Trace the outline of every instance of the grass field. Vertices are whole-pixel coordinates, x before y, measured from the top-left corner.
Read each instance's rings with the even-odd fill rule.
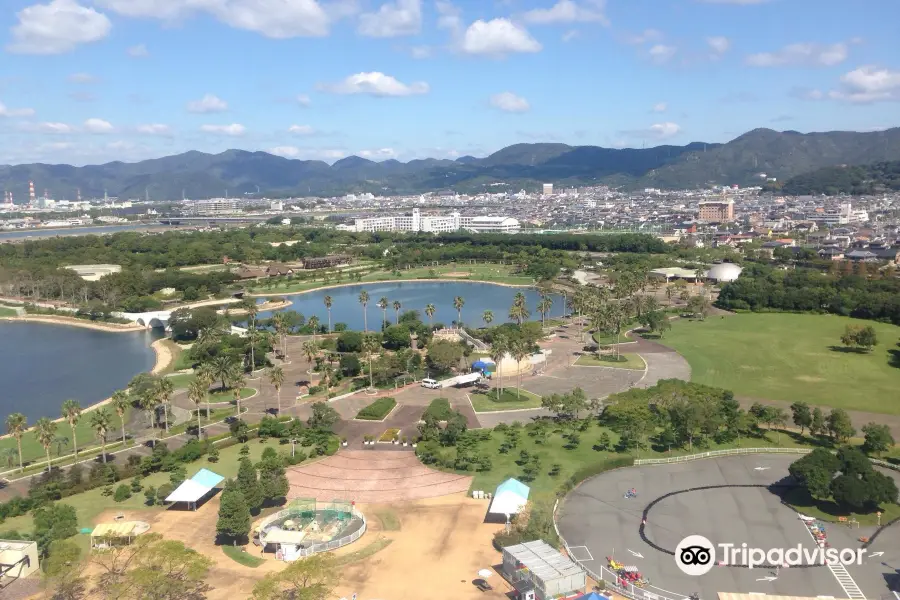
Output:
[[[817,518],[823,521],[837,523],[839,516],[857,520],[860,526],[878,526],[878,516],[874,513],[857,514],[840,509],[834,502],[813,499],[806,490],[801,488],[797,488],[788,492],[784,498],[785,502],[799,512],[805,515]],[[882,512],[880,524],[885,524],[900,517],[900,506],[891,503],[882,505],[878,508]]]
[[[768,313],[764,314],[741,314],[698,321],[677,320],[662,342],[681,353],[690,363],[693,381],[730,390],[740,396],[793,402],[800,401],[840,408],[900,415],[900,405],[885,400],[895,397],[900,369],[892,365],[900,364],[897,358],[900,328],[892,325],[828,315]],[[849,352],[842,348],[839,339],[847,325],[870,325],[876,329],[879,343],[871,353]]]
[[[256,568],[263,564],[265,560],[249,553],[244,551],[243,547],[236,546],[222,545],[221,547],[224,554],[236,562],[244,566],[252,568]]]
[[[646,364],[639,355],[635,354],[621,353],[620,358],[626,359],[623,361],[602,360],[593,355],[583,355],[578,358],[574,364],[577,366],[583,366],[592,367],[596,366],[637,370],[645,370]]]
[[[517,396],[517,388],[512,388],[508,387],[503,389],[503,393],[498,399],[498,390],[492,390],[487,393],[475,393],[469,395],[475,412],[495,412],[526,409],[540,408],[541,404],[541,397],[522,389]]]
[[[2,306],[0,306],[0,317],[15,317],[18,313],[14,309]]]

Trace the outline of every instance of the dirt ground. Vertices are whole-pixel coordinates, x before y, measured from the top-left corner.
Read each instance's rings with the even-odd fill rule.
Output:
[[[458,278],[463,277],[467,277],[472,275],[473,274],[469,272],[456,271],[452,272],[449,272],[442,275],[444,277],[454,277]]]

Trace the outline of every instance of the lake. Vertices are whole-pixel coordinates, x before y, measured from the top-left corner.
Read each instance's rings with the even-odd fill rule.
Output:
[[[155,363],[155,354],[150,344],[161,335],[149,330],[145,332],[113,333],[66,326],[37,323],[0,322],[0,427],[5,434],[5,417],[12,412],[23,412],[31,423],[43,416],[59,418],[62,401],[71,398],[77,400],[85,407],[110,397],[115,390],[124,388],[134,375],[151,370]]]
[[[487,310],[493,311],[494,319],[492,324],[497,325],[507,321],[507,315],[517,293],[524,293],[531,320],[540,320],[540,314],[535,310],[541,296],[534,289],[516,288],[487,283],[443,281],[429,282],[389,282],[361,284],[314,291],[285,297],[293,303],[284,310],[294,310],[303,314],[307,318],[316,315],[322,324],[327,324],[327,310],[324,305],[324,296],[332,296],[332,323],[344,322],[352,329],[362,330],[364,325],[363,310],[358,300],[360,292],[364,290],[369,293],[368,314],[368,325],[370,330],[380,330],[382,311],[376,305],[380,298],[386,297],[389,303],[387,315],[389,321],[394,322],[396,313],[390,305],[397,299],[402,305],[401,312],[408,310],[418,310],[424,323],[429,321],[423,310],[428,303],[435,305],[434,322],[450,326],[457,318],[457,312],[453,305],[454,297],[461,296],[465,302],[462,312],[462,321],[472,326],[483,326],[482,314]],[[563,315],[564,309],[563,296],[552,295],[553,305],[547,317]],[[272,312],[260,313],[261,318],[271,317]]]
[[[158,228],[163,226],[156,224],[138,223],[138,224],[103,226],[87,226],[63,228],[35,228],[7,231],[0,231],[0,241],[30,238],[44,238],[109,234],[126,231],[139,231],[152,228]]]

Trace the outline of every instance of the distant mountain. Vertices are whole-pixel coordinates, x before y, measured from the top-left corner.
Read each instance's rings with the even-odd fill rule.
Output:
[[[787,195],[809,195],[824,194],[829,195],[848,194],[857,195],[882,193],[888,191],[900,191],[900,161],[893,161],[861,166],[846,166],[828,167],[793,177],[785,182],[781,189]]]
[[[900,160],[900,127],[880,132],[833,132],[802,134],[794,131],[753,130],[725,144],[695,142],[684,146],[660,146],[643,149],[618,149],[550,143],[514,144],[483,158],[466,156],[455,159],[417,159],[405,163],[395,160],[377,162],[354,155],[330,164],[320,161],[286,159],[263,152],[232,150],[213,155],[195,151],[136,163],[117,162],[83,167],[40,164],[0,166],[0,185],[22,203],[27,197],[28,181],[34,181],[39,194],[46,188],[55,198],[72,198],[77,187],[84,197],[114,196],[162,199],[197,198],[245,194],[259,190],[271,196],[304,195],[329,195],[366,192],[396,194],[454,189],[460,192],[527,188],[535,191],[543,182],[552,182],[558,187],[605,184],[632,188],[653,187],[675,189],[704,187],[713,184],[759,184],[761,172],[782,181],[819,169],[847,164],[855,165]]]

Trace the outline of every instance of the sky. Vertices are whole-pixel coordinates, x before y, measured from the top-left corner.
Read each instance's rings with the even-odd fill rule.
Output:
[[[194,150],[214,153],[233,148],[265,151],[291,158],[332,161],[354,154],[376,160],[484,156],[513,143],[544,142],[623,147],[727,141],[754,128],[807,131],[851,130],[872,131],[900,125],[900,2],[896,0],[367,0],[43,0],[4,0],[0,9],[0,165],[39,162],[81,165],[120,160],[128,162]]]

